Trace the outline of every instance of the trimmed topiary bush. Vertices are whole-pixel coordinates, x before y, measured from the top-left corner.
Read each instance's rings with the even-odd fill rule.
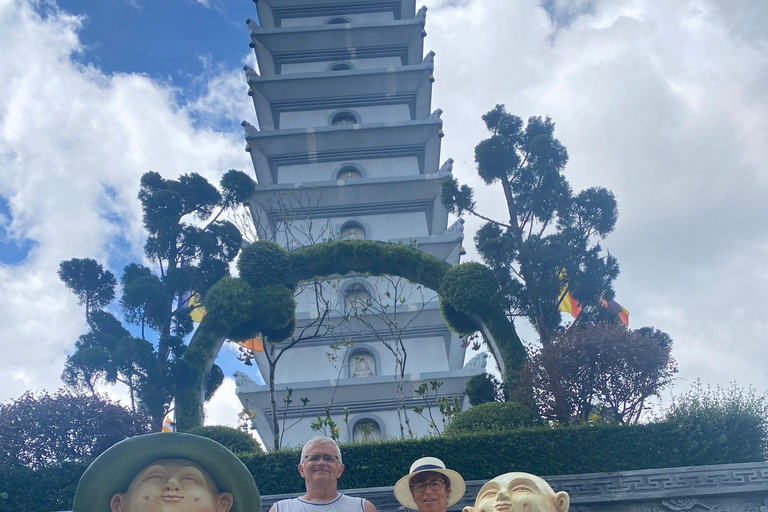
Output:
[[[524,428],[543,426],[543,420],[532,410],[512,402],[489,402],[478,405],[458,414],[445,429],[445,435],[452,436],[482,432],[506,432]]]
[[[457,310],[454,306],[441,297],[439,298],[440,310],[445,321],[451,329],[461,335],[468,335],[477,331],[477,326],[475,322],[466,315]]]
[[[288,252],[276,243],[265,241],[257,241],[242,249],[237,262],[237,267],[241,278],[254,288],[277,284],[284,284],[288,278],[292,265]]]
[[[208,438],[220,443],[231,451],[237,453],[250,453],[263,451],[258,442],[250,435],[239,429],[227,426],[218,425],[210,426],[196,427],[191,429],[186,433]]]
[[[465,393],[469,400],[470,405],[475,406],[486,403],[499,401],[504,399],[505,394],[502,388],[502,384],[494,377],[488,373],[484,373],[471,377],[465,386]]]
[[[498,292],[498,282],[493,273],[488,267],[476,262],[467,262],[449,268],[444,274],[440,281],[440,295],[455,308],[466,314],[483,314],[494,307],[494,300]],[[498,309],[498,300],[495,305]]]

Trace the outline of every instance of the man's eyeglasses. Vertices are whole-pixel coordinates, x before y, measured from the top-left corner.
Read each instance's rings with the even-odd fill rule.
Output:
[[[438,479],[427,483],[417,483],[412,486],[412,492],[417,494],[421,494],[425,492],[428,486],[434,491],[439,491],[444,488],[445,483],[442,479]]]
[[[305,461],[316,462],[322,460],[327,463],[332,463],[337,461],[338,457],[334,455],[326,454],[313,454],[309,455],[306,455],[304,458]]]

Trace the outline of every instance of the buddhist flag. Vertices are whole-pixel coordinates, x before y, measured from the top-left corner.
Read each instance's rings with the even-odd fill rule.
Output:
[[[240,342],[237,342],[237,344],[253,352],[264,352],[263,342],[260,338],[256,337]]]
[[[621,323],[628,327],[629,323],[629,311],[614,300],[607,301],[603,299],[602,304],[610,311],[618,315]]]
[[[162,425],[162,430],[160,431],[164,432],[171,433],[175,431],[175,424],[173,420],[172,421],[171,416],[170,414],[165,417],[165,418]]]
[[[202,306],[201,301],[199,294],[195,293],[188,298],[187,306],[191,309],[190,313],[190,317],[193,322],[200,323],[207,313],[204,307]]]
[[[558,306],[558,310],[570,314],[575,320],[582,310],[581,306],[577,300],[573,298],[572,294],[568,291]]]

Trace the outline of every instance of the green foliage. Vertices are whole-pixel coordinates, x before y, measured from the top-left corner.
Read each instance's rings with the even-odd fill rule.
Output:
[[[29,391],[18,398],[0,405],[0,463],[23,466],[33,469],[56,466],[69,463],[90,461],[114,444],[126,438],[149,432],[149,417],[131,411],[115,403],[97,396],[75,395],[63,389],[52,395],[46,392],[35,394]]]
[[[605,422],[636,423],[646,409],[646,401],[670,385],[677,370],[676,363],[671,357],[672,341],[666,333],[650,328],[630,330],[619,324],[596,324],[585,326],[577,325],[555,337],[550,344],[533,351],[521,374],[521,385],[516,393],[519,400],[537,410],[545,419],[563,424],[586,422],[596,414]]]
[[[195,365],[185,365],[185,371],[191,372],[187,378],[202,385],[202,376],[192,374],[205,371],[204,359],[215,359],[213,336],[226,336],[232,339],[245,339],[262,332],[272,342],[287,340],[295,329],[295,304],[290,286],[303,281],[352,272],[365,272],[371,275],[392,275],[399,276],[437,291],[442,297],[447,292],[453,299],[442,300],[444,312],[451,308],[450,323],[462,332],[474,332],[479,327],[469,314],[484,322],[495,339],[499,354],[514,376],[525,357],[525,351],[511,323],[492,298],[498,286],[492,272],[479,263],[470,263],[452,267],[445,261],[405,245],[363,240],[341,240],[302,247],[287,254],[290,265],[281,260],[287,253],[274,244],[258,242],[246,249],[238,263],[241,273],[250,274],[254,283],[269,282],[269,276],[283,275],[283,284],[252,287],[244,279],[226,277],[211,288],[202,301],[208,313],[202,325],[207,333],[198,347],[196,342],[200,328],[190,344],[201,361]],[[201,411],[193,392],[184,392],[182,399],[177,391],[177,421],[188,429],[200,423]],[[286,278],[281,272],[289,270]],[[448,411],[451,404],[444,404]]]
[[[260,445],[251,435],[237,428],[219,425],[211,426],[196,427],[189,430],[186,433],[209,438],[221,444],[233,452],[238,453],[243,453],[262,452]]]
[[[225,336],[229,331],[250,321],[257,306],[256,291],[242,279],[238,278],[225,277],[213,286],[203,298],[203,304],[207,312],[205,322],[209,324]]]
[[[256,302],[258,306],[255,312],[257,321],[260,327],[259,331],[264,333],[274,342],[282,341],[290,336],[293,332],[285,332],[288,327],[295,324],[295,312],[296,304],[293,293],[290,289],[285,286],[278,284],[263,287],[256,289]],[[271,337],[279,335],[280,332],[283,336],[281,340]]]
[[[8,498],[0,501],[0,511],[47,512],[65,510],[72,510],[72,501],[80,478],[89,463],[65,463],[60,466],[42,468],[35,470],[22,466],[10,464],[0,464],[0,488],[7,492]]]
[[[755,436],[716,436],[714,442],[721,451],[716,461],[697,451],[699,444],[708,439],[710,434],[705,427],[695,432],[686,432],[670,423],[645,425],[522,429],[511,432],[475,433],[470,435],[433,437],[402,441],[388,441],[376,443],[358,443],[342,446],[346,470],[338,485],[348,489],[390,486],[406,472],[413,461],[427,453],[438,454],[448,467],[461,468],[461,474],[467,480],[487,479],[508,471],[523,471],[541,475],[552,475],[639,470],[643,469],[757,461],[762,459],[761,445],[755,441]],[[299,459],[299,450],[281,450],[270,454],[241,455],[241,459],[258,479],[259,489],[265,494],[303,492],[303,481],[294,469]]]
[[[458,414],[446,429],[445,434],[449,436],[484,433],[507,432],[524,428],[539,427],[545,424],[535,412],[528,408],[512,402],[499,402],[493,401],[478,405]]]
[[[679,428],[689,436],[698,440],[696,448],[702,455],[717,461],[731,457],[732,449],[725,450],[721,444],[735,438],[749,441],[740,445],[743,451],[739,452],[739,456],[752,461],[755,455],[747,447],[747,443],[762,446],[762,457],[753,460],[764,460],[768,454],[768,394],[758,395],[753,388],[746,389],[739,388],[734,382],[727,388],[704,386],[698,379],[686,394],[675,396],[669,408],[664,416],[663,421]]]
[[[445,272],[440,282],[440,288],[441,296],[454,307],[466,314],[480,314],[492,308],[495,301],[498,283],[491,270],[487,267],[476,262],[467,262],[452,267]]]
[[[613,231],[618,213],[615,197],[607,189],[594,187],[574,195],[563,173],[568,160],[567,150],[554,136],[555,125],[550,118],[530,117],[526,125],[519,117],[507,113],[503,105],[498,105],[482,117],[492,137],[480,142],[474,150],[478,174],[487,185],[498,184],[503,188],[509,218],[488,221],[476,234],[475,241],[479,253],[494,273],[500,284],[500,299],[509,316],[526,316],[536,329],[542,342],[546,344],[560,330],[560,314],[558,310],[564,283],[582,306],[582,317],[597,320],[607,316],[600,304],[602,298],[613,299],[612,283],[618,274],[618,263],[610,254],[603,256],[597,239],[602,239]],[[442,185],[441,198],[444,205],[456,214],[466,212],[489,220],[477,211],[472,188],[447,179]],[[462,308],[449,298],[454,306]]]
[[[207,386],[205,396],[210,397],[222,380],[221,371],[216,366],[205,380],[191,374],[211,367],[207,361],[190,364],[184,361],[186,347],[183,339],[193,331],[188,300],[194,291],[202,296],[220,279],[228,274],[228,265],[240,251],[242,235],[233,223],[218,219],[222,213],[250,197],[254,184],[243,172],[229,171],[222,180],[223,195],[203,177],[195,173],[182,175],[176,180],[167,180],[154,171],[143,174],[138,196],[142,206],[144,226],[148,232],[144,253],[157,267],[157,272],[140,264],[131,264],[125,267],[121,281],[122,289],[120,303],[126,322],[141,326],[141,339],[132,338],[114,317],[96,314],[114,298],[115,278],[93,260],[72,260],[61,263],[59,276],[85,305],[90,331],[79,338],[75,353],[68,357],[63,377],[68,385],[95,393],[94,385],[100,380],[126,383],[133,401],[137,401],[139,409],[151,414],[154,429],[159,430],[178,390],[196,381],[198,395],[204,382]],[[146,328],[156,331],[158,340],[157,349],[147,341]]]
[[[89,258],[81,259],[76,258],[60,262],[58,275],[67,287],[78,297],[80,306],[84,305],[86,309],[86,318],[89,319],[92,312],[101,309],[110,303],[115,297],[116,280],[112,272],[104,270],[102,266],[94,260]]]
[[[504,401],[505,398],[501,383],[493,376],[487,373],[483,373],[470,378],[465,387],[465,392],[472,406],[476,406],[484,403],[500,401]]]
[[[446,322],[451,330],[461,335],[469,335],[477,331],[477,324],[468,316],[461,312],[442,297],[440,297],[440,310],[443,318]]]
[[[429,422],[429,425],[436,435],[440,435],[441,433],[452,420],[461,410],[458,397],[456,396],[450,397],[437,395],[439,388],[443,385],[442,381],[433,380],[428,383],[424,382],[414,389],[414,394],[422,399],[425,405],[414,407],[414,412]],[[429,396],[431,390],[434,394],[433,402],[437,404],[441,417],[440,425],[433,416]]]
[[[487,479],[508,471],[523,471],[541,475],[559,475],[640,470],[645,469],[762,461],[766,432],[755,425],[748,431],[730,432],[719,425],[709,425],[704,420],[696,429],[682,428],[669,422],[655,424],[624,426],[593,426],[523,429],[510,432],[476,433],[470,435],[433,437],[401,441],[357,443],[342,446],[346,470],[340,481],[340,486],[348,489],[390,486],[406,472],[413,461],[427,453],[438,454],[448,467],[461,468],[462,476],[467,480]],[[53,468],[36,471],[3,464],[0,468],[0,487],[8,491],[12,510],[48,511],[53,510],[71,510],[71,499],[79,477],[87,465]],[[253,475],[264,495],[304,492],[304,483],[296,470],[301,453],[299,448],[291,450],[278,450],[268,454],[260,453],[240,454],[241,459]]]
[[[275,284],[285,284],[292,266],[288,252],[277,244],[269,241],[257,241],[244,248],[238,260],[237,265],[240,277],[254,288]]]
[[[290,253],[292,264],[290,282],[299,282],[321,277],[352,272],[363,272],[372,275],[396,275],[435,290],[439,290],[439,281],[450,265],[443,260],[412,248],[404,244],[395,244],[366,240],[339,240],[299,248]]]
[[[247,174],[241,171],[230,169],[223,176],[220,182],[220,186],[223,191],[222,201],[225,206],[233,206],[239,203],[245,203],[251,199],[255,192],[255,183]]]

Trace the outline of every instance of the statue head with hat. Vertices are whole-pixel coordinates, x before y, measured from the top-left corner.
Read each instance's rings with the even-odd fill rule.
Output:
[[[127,439],[108,449],[91,464],[81,478],[74,499],[73,512],[260,512],[260,500],[257,488],[249,471],[235,455],[217,442],[199,436],[177,433],[155,433]]]

